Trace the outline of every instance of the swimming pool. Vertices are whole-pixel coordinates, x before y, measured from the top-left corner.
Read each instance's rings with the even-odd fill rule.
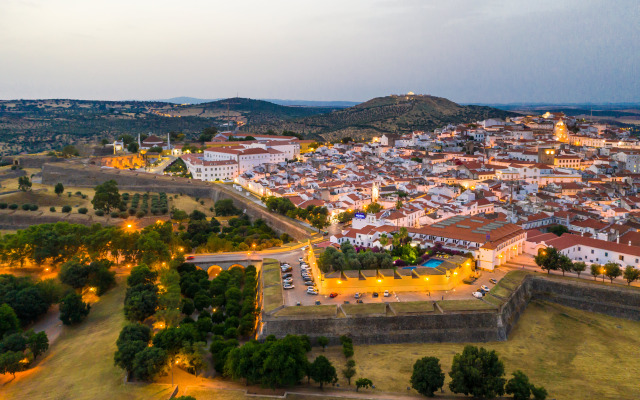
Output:
[[[425,263],[421,265],[424,267],[435,268],[437,267],[445,261],[443,260],[434,259],[430,259]]]

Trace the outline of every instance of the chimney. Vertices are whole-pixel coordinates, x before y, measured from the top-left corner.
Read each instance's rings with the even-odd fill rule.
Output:
[[[628,246],[631,246],[631,241],[629,241],[628,244]]]
[[[169,150],[171,149],[170,140],[170,133],[167,133],[167,146]]]
[[[620,241],[620,237],[618,233],[617,238],[617,242],[619,245]]]

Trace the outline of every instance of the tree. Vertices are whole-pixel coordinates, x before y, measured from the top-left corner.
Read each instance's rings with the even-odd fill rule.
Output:
[[[262,384],[273,389],[278,386],[292,386],[301,381],[304,376],[307,359],[303,344],[299,337],[291,335],[287,335],[284,339],[278,340],[272,343],[268,348],[268,353],[262,365]],[[332,374],[335,376],[335,367]]]
[[[114,180],[109,180],[97,186],[96,185],[94,197],[91,201],[95,210],[101,210],[108,213],[113,209],[118,207],[121,203],[121,198],[117,184]]]
[[[454,355],[452,366],[449,374],[451,378],[449,385],[450,390],[454,393],[461,393],[475,397],[486,398],[491,398],[503,395],[505,382],[504,375],[504,365],[494,350],[489,351],[484,348],[479,348],[475,346],[467,345],[461,354]]]
[[[403,204],[401,200],[397,200],[395,206],[396,210],[400,210],[403,206]]]
[[[329,360],[325,356],[321,355],[315,359],[311,365],[311,378],[316,382],[320,384],[320,388],[322,389],[324,383],[331,383],[337,380],[337,374],[335,369]]]
[[[156,286],[151,284],[142,284],[127,289],[125,299],[124,310],[126,318],[132,321],[143,321],[148,317],[155,313],[158,301],[158,290]]]
[[[204,128],[201,134],[200,135],[198,140],[203,143],[206,142],[211,141],[213,138],[217,133],[218,132],[216,127],[207,127],[209,128]]]
[[[413,367],[413,372],[411,378],[411,386],[422,395],[429,397],[433,397],[435,392],[443,387],[445,378],[445,375],[442,371],[440,364],[439,359],[435,357],[425,357],[416,361]]]
[[[132,142],[127,145],[127,150],[131,153],[137,153],[139,149],[139,147],[138,143],[134,142]]]
[[[580,274],[586,270],[586,266],[587,267],[585,262],[580,261],[578,262],[573,263],[572,270],[572,271],[576,272],[579,277],[580,275]]]
[[[379,203],[375,202],[371,203],[366,207],[366,209],[367,213],[371,214],[375,214],[382,210],[383,208]]]
[[[623,274],[623,278],[627,281],[628,285],[637,280],[640,279],[640,270],[639,270],[634,267],[629,265],[625,269]]]
[[[528,378],[522,371],[517,370],[513,373],[513,377],[508,381],[505,387],[505,392],[508,394],[512,394],[514,400],[527,400],[530,398],[531,390],[531,385]]]
[[[154,284],[157,279],[157,272],[153,271],[145,264],[141,264],[132,268],[131,272],[127,280],[127,285],[131,287],[143,284]]]
[[[604,265],[605,273],[603,274],[607,276],[606,277],[610,279],[611,283],[612,283],[614,279],[622,275],[622,271],[619,264],[611,262],[610,262]]]
[[[573,264],[570,258],[564,254],[560,254],[558,258],[558,267],[562,272],[564,277],[565,273],[573,270]]]
[[[54,191],[57,196],[59,196],[64,193],[64,187],[62,183],[57,183],[54,188]]]
[[[224,216],[237,215],[241,213],[239,209],[235,207],[231,199],[222,199],[224,200],[219,200],[215,202],[215,210],[216,216]]]
[[[133,371],[133,364],[136,354],[147,348],[151,335],[150,327],[135,322],[134,324],[128,324],[122,329],[116,342],[117,350],[114,355],[115,364],[120,367],[129,372]]]
[[[21,191],[25,192],[31,190],[32,184],[28,176],[23,176],[18,178],[18,189]]]
[[[321,336],[317,338],[317,343],[323,348],[323,352],[329,343],[329,339],[328,338],[324,336]]]
[[[59,276],[61,282],[70,286],[76,290],[85,286],[88,280],[90,271],[88,267],[84,262],[78,258],[74,258],[62,264]]]
[[[368,388],[373,387],[373,383],[370,379],[366,378],[360,378],[355,381],[356,386],[356,390],[357,392],[362,388]]]
[[[541,386],[537,387],[532,385],[530,389],[531,390],[531,394],[533,395],[535,400],[545,400],[548,394],[548,393],[545,388]]]
[[[15,379],[15,373],[23,370],[26,366],[22,361],[24,355],[20,352],[8,351],[0,354],[0,373],[5,374],[11,374]]]
[[[561,254],[556,249],[552,247],[547,248],[538,250],[538,255],[534,256],[534,260],[539,267],[544,270],[547,270],[548,274],[552,270],[557,270],[559,267]]]
[[[563,233],[567,233],[569,230],[566,226],[562,225],[555,225],[548,228],[548,232],[553,233],[558,236],[562,236]]]
[[[344,377],[348,380],[348,384],[350,385],[350,381],[353,376],[355,376],[356,372],[355,365],[356,365],[354,360],[353,359],[349,359],[346,364],[346,368],[342,370],[342,373]]]
[[[75,293],[70,293],[64,298],[62,300],[60,304],[60,320],[66,325],[72,325],[81,322],[89,313],[90,309],[90,305],[82,301],[82,296]]]
[[[48,338],[45,332],[43,331],[36,333],[32,330],[31,330],[26,333],[27,337],[27,346],[32,353],[34,358],[36,358],[41,354],[48,350],[49,346]]]
[[[132,373],[136,379],[144,381],[151,381],[156,377],[163,373],[167,364],[168,356],[167,352],[161,348],[153,347],[147,347],[135,355],[133,363]]]
[[[593,279],[596,280],[603,270],[601,265],[595,264],[591,264],[590,267],[590,271],[591,275],[595,278]]]
[[[72,145],[67,145],[65,146],[64,146],[61,152],[63,156],[63,157],[68,158],[76,156],[79,156],[79,153],[76,147]]]
[[[7,304],[3,303],[4,304],[0,304],[0,338],[4,337],[5,334],[19,331],[20,327],[20,322],[14,310]]]

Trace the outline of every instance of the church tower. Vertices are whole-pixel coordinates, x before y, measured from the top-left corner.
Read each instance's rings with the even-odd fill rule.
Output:
[[[379,197],[379,188],[376,181],[373,182],[372,191],[372,203],[376,203],[378,201]]]
[[[562,119],[561,119],[555,124],[554,131],[554,135],[558,141],[565,143],[569,142],[568,141],[568,130],[566,125]]]

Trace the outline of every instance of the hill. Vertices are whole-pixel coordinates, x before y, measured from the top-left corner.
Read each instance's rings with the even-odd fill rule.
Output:
[[[336,140],[344,137],[363,138],[368,138],[390,132],[404,133],[416,130],[430,130],[452,123],[472,122],[489,118],[504,118],[517,115],[511,112],[484,106],[467,105],[463,106],[444,98],[426,95],[393,95],[373,99],[355,106],[325,114],[311,116],[290,120],[265,123],[250,123],[244,128],[250,132],[263,133],[271,129],[275,131],[289,130],[302,133],[310,137],[321,137],[325,140]]]
[[[272,99],[257,99],[284,106],[319,107],[344,108],[354,106],[360,103],[359,102],[347,101],[326,101],[304,100],[273,99]],[[160,100],[157,101],[176,104],[199,104],[213,102],[225,99],[203,99],[184,96],[176,97]]]
[[[257,100],[246,98],[230,98],[211,102],[173,107],[169,110],[163,110],[168,116],[175,117],[195,116],[196,117],[216,119],[225,122],[227,118],[241,124],[261,124],[282,122],[290,119],[301,118],[334,111],[337,108],[325,107],[304,107],[284,106],[262,100]]]

